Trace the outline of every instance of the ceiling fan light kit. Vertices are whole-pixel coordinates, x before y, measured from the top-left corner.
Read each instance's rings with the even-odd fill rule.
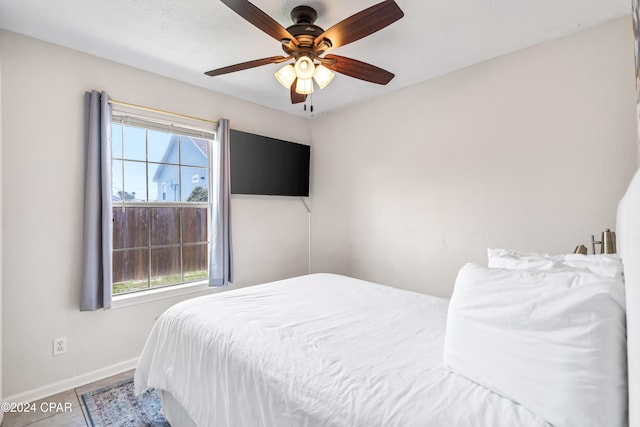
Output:
[[[296,75],[300,79],[309,79],[314,76],[315,66],[310,58],[306,56],[300,56],[296,61],[294,67]]]
[[[315,67],[314,75],[314,79],[320,88],[320,89],[324,89],[331,81],[335,75],[332,71],[325,67],[321,63]]]
[[[276,78],[285,88],[289,89],[294,82],[297,77],[295,71],[294,66],[290,64],[287,64],[275,73]]]
[[[307,94],[312,93],[313,85],[311,78],[313,78],[320,89],[324,89],[331,81],[336,74],[321,64],[313,64],[308,57],[301,57],[296,63],[295,67],[291,64],[287,64],[275,73],[276,78],[285,88],[289,89],[294,83],[298,79],[295,90],[299,94]]]
[[[274,56],[245,62],[208,71],[205,75],[214,76],[243,70],[273,63],[280,63],[292,60],[294,64],[289,63],[275,73],[277,80],[286,88],[290,89],[291,102],[295,104],[306,100],[306,95],[313,93],[313,80],[322,90],[330,83],[336,72],[368,82],[385,85],[393,78],[394,74],[373,65],[350,58],[334,55],[323,56],[327,51],[353,42],[370,35],[386,27],[405,15],[394,0],[386,0],[359,12],[341,21],[326,31],[314,24],[318,13],[311,7],[302,5],[294,8],[290,14],[294,24],[286,29],[257,7],[247,0],[220,0],[243,18],[273,38],[279,41],[283,50],[287,56]]]
[[[313,83],[312,79],[304,79],[298,78],[296,84],[295,91],[299,94],[303,95],[307,95],[313,93],[314,90]]]

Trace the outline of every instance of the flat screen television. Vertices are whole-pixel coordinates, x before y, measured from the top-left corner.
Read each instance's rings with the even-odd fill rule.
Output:
[[[230,158],[231,194],[275,195],[288,196],[309,196],[309,180],[310,146],[243,132],[230,129]]]

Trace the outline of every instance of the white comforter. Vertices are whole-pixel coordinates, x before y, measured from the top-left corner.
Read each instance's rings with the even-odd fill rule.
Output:
[[[173,306],[159,318],[150,335],[135,373],[136,392],[140,393],[150,387],[168,391],[199,426],[232,427],[340,426],[357,427],[391,426],[480,427],[548,426],[545,422],[527,409],[444,369],[442,365],[443,344],[448,300],[397,289],[337,275],[315,274],[231,291],[185,301]]]

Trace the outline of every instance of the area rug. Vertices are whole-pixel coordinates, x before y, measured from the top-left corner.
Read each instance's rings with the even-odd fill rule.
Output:
[[[82,395],[82,400],[87,410],[89,422],[92,427],[123,426],[140,427],[145,426],[170,427],[170,425],[160,410],[160,400],[156,390],[149,390],[139,396],[135,396],[133,378],[131,378],[114,384]]]

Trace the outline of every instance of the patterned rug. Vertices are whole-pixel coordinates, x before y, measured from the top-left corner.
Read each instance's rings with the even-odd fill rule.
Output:
[[[149,390],[139,396],[135,396],[133,378],[81,395],[86,407],[90,424],[94,427],[121,426],[140,427],[144,426],[171,427],[160,410],[160,400],[156,390]]]

